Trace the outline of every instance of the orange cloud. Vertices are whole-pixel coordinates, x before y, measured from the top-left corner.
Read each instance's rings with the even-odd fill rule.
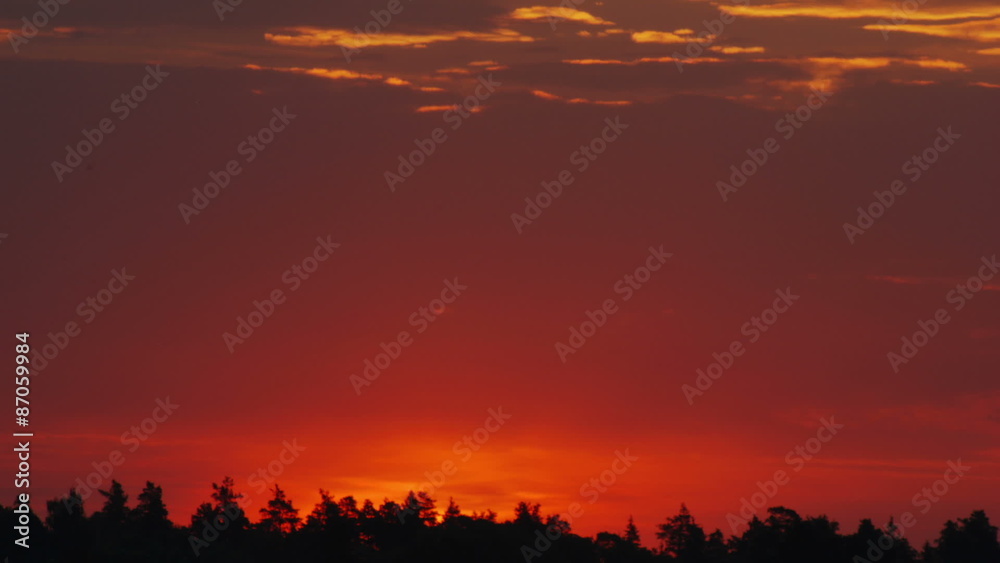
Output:
[[[721,9],[736,16],[763,18],[809,17],[829,19],[889,19],[900,16],[901,12],[890,2],[843,5],[815,5],[783,2],[777,4],[722,6]],[[934,8],[928,6],[904,15],[910,21],[944,21],[971,18],[991,18],[1000,16],[1000,9],[993,7],[968,6],[964,7]],[[899,25],[892,28],[897,30]]]
[[[267,70],[305,74],[333,80],[351,80],[378,81],[393,86],[400,86],[415,87],[410,81],[401,78],[372,73],[362,73],[344,69],[311,68],[291,67],[264,67],[253,64],[245,64],[244,68],[255,70]],[[439,89],[431,89],[424,87],[414,88],[423,91],[442,91]]]
[[[628,61],[617,59],[565,59],[561,61],[565,64],[580,65],[618,65],[633,66],[642,63],[673,63],[677,61],[676,57],[666,56],[661,57],[645,57]],[[685,62],[692,64],[714,62],[722,62],[722,59],[711,57],[703,57]]]
[[[417,107],[415,111],[418,113],[439,112],[446,111],[452,109],[456,107],[455,105],[429,105]]]
[[[674,32],[654,31],[645,31],[633,32],[631,35],[632,40],[637,43],[661,43],[665,44],[674,43],[685,43],[689,41],[696,41],[698,39],[685,37],[687,34],[682,35],[679,32],[684,30],[678,30]]]
[[[805,60],[811,63],[822,66],[833,67],[844,70],[878,68],[888,66],[892,60],[887,57],[854,57],[850,58],[832,57],[812,57]]]
[[[43,37],[70,38],[78,33],[99,33],[103,30],[99,28],[89,27],[76,27],[60,26],[49,29],[39,29],[33,37]],[[0,35],[7,36],[12,34],[21,35],[23,31],[19,28],[10,28],[0,27]]]
[[[810,57],[803,60],[813,77],[809,84],[827,91],[836,91],[841,83],[840,79],[845,72],[864,69],[878,69],[887,68],[893,65],[908,65],[931,70],[968,71],[968,67],[963,63],[941,59],[913,59],[897,57]],[[934,83],[930,81],[923,81],[910,79],[899,83],[923,85]]]
[[[577,97],[575,98],[566,98],[540,90],[532,90],[532,94],[539,98],[551,101],[561,101],[566,103],[579,104],[604,105],[617,106],[631,105],[632,101],[618,100],[611,101],[597,100],[591,100]]]
[[[764,53],[766,48],[757,46],[755,47],[720,46],[713,46],[708,49],[713,51],[720,52],[724,54],[762,53]]]
[[[343,69],[336,69],[314,68],[307,69],[295,67],[285,69],[276,69],[279,70],[286,70],[290,72],[299,72],[315,76],[336,80],[340,80],[344,79],[351,80],[384,80],[383,76],[378,74],[364,73],[360,73]]]
[[[434,72],[440,74],[469,75],[473,72],[469,69],[457,67],[438,69]]]
[[[613,59],[565,59],[561,62],[568,64],[581,65],[622,65],[631,64],[621,60]]]
[[[532,42],[533,38],[508,29],[498,29],[487,32],[459,31],[429,34],[414,34],[380,33],[369,35],[362,35],[348,29],[327,29],[302,26],[282,29],[280,33],[265,33],[265,40],[281,45],[307,47],[316,47],[334,45],[357,49],[375,46],[418,47],[432,43],[462,40],[485,42]]]
[[[954,71],[961,70],[969,71],[969,68],[965,64],[955,61],[940,59],[918,59],[920,60],[908,61],[908,62],[922,68],[943,69]]]
[[[967,65],[959,62],[942,59],[910,59],[894,57],[853,57],[849,58],[831,57],[810,57],[807,61],[821,67],[834,68],[841,70],[868,69],[885,67],[893,63],[898,63],[917,66],[922,68],[935,69],[944,69],[953,71],[960,70],[969,70]]]
[[[964,39],[982,42],[996,41],[1000,39],[1000,25],[995,21],[995,17],[1000,17],[1000,10],[994,10],[990,20],[974,21],[969,21],[945,24],[905,24],[886,26],[875,24],[864,25],[863,30],[881,30],[885,29],[907,33],[920,34],[937,37]]]
[[[524,21],[555,20],[566,20],[591,25],[614,25],[614,23],[580,10],[564,7],[532,6],[533,7],[519,8],[510,13],[508,17],[514,20]]]
[[[552,94],[539,90],[532,90],[531,93],[537,97],[548,100],[558,100],[562,99],[559,96]]]

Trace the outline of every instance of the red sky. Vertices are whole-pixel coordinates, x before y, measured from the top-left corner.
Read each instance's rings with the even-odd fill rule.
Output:
[[[915,539],[934,536],[944,522],[981,508],[998,515],[1000,388],[997,382],[999,280],[988,281],[959,311],[948,294],[998,251],[996,143],[1000,9],[987,2],[929,2],[883,35],[877,21],[899,15],[887,1],[817,6],[808,3],[584,2],[551,27],[552,5],[424,0],[406,4],[365,47],[351,33],[387,2],[244,4],[220,21],[210,4],[142,6],[116,1],[67,4],[31,41],[0,51],[5,136],[1,251],[4,330],[29,331],[36,350],[72,321],[83,328],[32,383],[33,497],[37,511],[118,449],[126,460],[113,474],[135,498],[146,479],[163,485],[172,519],[182,524],[226,474],[260,506],[265,498],[247,479],[293,440],[305,448],[277,479],[305,514],[318,499],[317,488],[376,501],[399,498],[450,459],[458,469],[433,495],[442,507],[453,496],[465,511],[491,509],[508,518],[517,500],[540,502],[544,513],[563,513],[575,501],[586,507],[572,528],[580,534],[622,529],[631,513],[649,545],[656,526],[685,502],[703,525],[730,533],[725,519],[780,469],[792,474],[769,503],[830,516],[851,532],[860,518],[916,513]],[[359,397],[349,379],[403,330],[414,341]],[[894,371],[886,355],[943,307],[950,319],[909,362]],[[222,337],[277,288],[287,300],[231,354]],[[898,179],[908,188],[852,245],[843,227]],[[232,159],[242,171],[187,225],[179,208]],[[554,346],[610,298],[618,308],[564,364]],[[746,351],[691,405],[682,390],[736,339]],[[565,169],[574,181],[519,234],[511,217]],[[51,165],[106,118],[116,127],[59,182]],[[391,192],[384,175],[440,127],[448,138]],[[779,146],[739,190],[722,199],[717,185],[771,137]],[[923,515],[913,499],[958,459],[973,468]],[[180,407],[132,453],[120,438],[168,397]],[[626,449],[639,459],[590,505],[579,490]],[[757,341],[740,330],[787,288],[801,297]],[[824,416],[845,427],[796,473],[785,455],[816,435]],[[420,334],[409,318],[456,278],[467,288]],[[500,407],[511,416],[466,462],[452,448]],[[77,306],[100,291],[121,267],[136,278],[88,323]],[[646,262],[651,245],[673,255],[627,301],[615,284]],[[169,75],[122,119],[113,101],[142,82],[146,65],[160,65]],[[239,145],[285,107],[294,117],[250,163]],[[629,127],[581,172],[572,155],[616,118]],[[456,130],[445,112],[491,75],[500,84]],[[313,254],[318,236],[340,244],[293,292],[283,273]],[[949,128],[960,137],[914,180],[903,166]],[[830,94],[787,139],[777,123],[808,100],[813,87]],[[15,1],[0,8],[0,28],[17,32],[35,4]],[[720,13],[730,22],[692,47],[705,53],[677,67],[677,56]],[[360,47],[347,63],[341,47]]]

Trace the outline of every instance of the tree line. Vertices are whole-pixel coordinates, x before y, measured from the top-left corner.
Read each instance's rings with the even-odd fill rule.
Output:
[[[518,502],[512,519],[500,521],[494,511],[463,513],[452,498],[441,513],[427,492],[411,492],[400,502],[385,499],[378,507],[369,499],[359,504],[352,495],[337,499],[321,488],[319,501],[308,515],[301,512],[276,483],[270,491],[272,498],[258,510],[259,522],[251,523],[244,508],[248,508],[244,496],[235,490],[231,477],[212,484],[211,500],[200,505],[185,525],[172,522],[160,486],[148,481],[132,506],[121,484],[113,480],[108,490],[99,490],[104,505],[87,517],[83,498],[72,488],[67,497],[48,500],[45,522],[30,512],[30,550],[14,546],[19,515],[13,507],[0,506],[0,518],[8,537],[1,552],[13,561],[130,563],[237,562],[354,562],[623,563],[1000,563],[997,529],[982,510],[973,511],[968,518],[946,521],[938,537],[918,548],[910,543],[892,519],[882,527],[864,518],[853,532],[841,533],[839,524],[823,515],[802,517],[795,510],[780,506],[768,508],[764,517],[753,516],[742,534],[726,537],[719,529],[707,533],[684,504],[656,528],[655,541],[643,542],[631,516],[620,532],[605,531],[588,538],[575,534],[558,514],[542,515],[540,505]]]

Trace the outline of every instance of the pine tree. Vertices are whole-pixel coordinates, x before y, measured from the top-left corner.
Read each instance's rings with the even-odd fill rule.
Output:
[[[632,515],[630,515],[626,529],[624,539],[629,543],[635,546],[640,546],[640,536],[637,528],[634,523]]]
[[[117,480],[112,480],[112,485],[109,491],[101,490],[98,491],[106,500],[103,508],[99,511],[100,517],[104,525],[119,528],[124,525],[129,514],[129,510],[127,506],[128,497],[125,493],[121,484]]]
[[[168,511],[162,499],[162,488],[147,480],[146,485],[138,497],[138,505],[131,512],[132,519],[142,531],[165,530],[172,528],[172,524],[168,518]]]
[[[461,515],[460,507],[455,503],[453,498],[449,496],[449,503],[443,516],[443,521],[448,522]]]
[[[664,552],[680,561],[696,561],[702,557],[705,549],[706,537],[702,528],[697,524],[685,505],[682,502],[679,514],[668,519],[666,523],[659,525],[659,531],[656,537],[662,541],[662,548]]]
[[[259,526],[264,531],[286,535],[295,531],[300,523],[300,519],[298,515],[298,509],[294,508],[291,501],[287,497],[284,491],[276,483],[273,489],[274,497],[268,501],[266,507],[260,509],[261,519]]]

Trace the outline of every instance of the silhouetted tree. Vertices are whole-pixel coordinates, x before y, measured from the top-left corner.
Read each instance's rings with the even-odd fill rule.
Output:
[[[706,539],[704,531],[695,521],[686,506],[682,503],[678,515],[668,518],[664,524],[660,524],[657,538],[661,540],[661,550],[678,561],[686,563],[703,561],[705,557]]]
[[[69,561],[87,561],[92,536],[90,524],[84,513],[84,501],[75,489],[71,489],[67,498],[49,500],[46,504],[48,513],[45,522],[51,533],[52,540],[55,547],[54,552],[60,560]]]
[[[148,481],[133,509],[123,487],[116,481],[100,492],[104,505],[87,518],[81,497],[72,489],[68,497],[47,502],[49,514],[44,523],[0,505],[0,526],[7,530],[6,545],[12,545],[15,519],[26,518],[33,524],[31,561],[50,563],[211,563],[288,561],[295,563],[385,563],[406,562],[463,563],[472,561],[494,563],[850,563],[1000,563],[997,529],[982,510],[944,525],[939,538],[925,546],[922,558],[912,549],[891,517],[883,530],[863,519],[854,534],[840,535],[838,524],[824,516],[803,516],[784,506],[769,507],[763,520],[752,515],[745,532],[726,541],[719,529],[707,535],[683,503],[679,513],[658,526],[659,553],[641,546],[637,524],[630,515],[623,535],[601,531],[592,538],[578,536],[559,514],[543,514],[539,505],[518,501],[511,519],[499,523],[493,510],[464,516],[452,497],[439,526],[433,500],[426,492],[408,493],[401,503],[386,498],[377,509],[369,498],[359,503],[350,495],[338,500],[321,488],[319,501],[302,524],[292,500],[274,483],[273,496],[259,512],[260,522],[251,526],[247,521],[231,477],[212,485],[211,501],[201,504],[191,519],[192,527],[178,528],[170,523],[161,488]],[[399,515],[409,506],[412,516],[401,521]]]
[[[266,507],[259,509],[261,516],[259,525],[262,531],[287,535],[295,531],[300,523],[300,519],[298,515],[298,509],[294,508],[291,501],[287,499],[285,492],[275,483],[273,490],[275,497],[268,501]]]
[[[532,505],[522,501],[515,506],[513,522],[518,525],[534,528],[540,526],[542,522],[540,514],[540,505],[536,504]]]
[[[342,506],[327,491],[319,489],[321,499],[307,518],[304,529],[308,537],[306,544],[306,551],[317,556],[324,554],[332,560],[344,560],[348,558],[357,533],[357,520],[351,518],[343,512]],[[345,502],[344,506],[350,505],[350,502]]]
[[[100,519],[105,521],[109,525],[119,528],[123,527],[129,515],[129,510],[127,506],[128,497],[125,493],[121,483],[112,479],[112,485],[109,491],[99,490],[99,492],[106,500],[102,509],[98,512]]]
[[[142,491],[138,496],[138,504],[131,512],[132,519],[136,524],[140,531],[148,533],[159,530],[168,530],[173,527],[168,517],[168,511],[162,499],[162,488],[148,481]]]
[[[113,479],[109,490],[98,490],[99,494],[105,498],[105,502],[102,508],[91,517],[92,528],[94,532],[93,540],[95,552],[101,560],[111,562],[127,561],[129,549],[134,546],[127,545],[130,538],[125,528],[130,512],[127,506],[128,497],[125,493],[121,483]]]
[[[636,546],[640,545],[640,535],[637,528],[634,523],[632,515],[630,515],[628,521],[625,532],[624,540]]]
[[[978,510],[971,513],[970,518],[960,518],[957,522],[947,521],[934,547],[926,546],[924,552],[924,561],[936,563],[995,563],[1000,561],[1000,547],[997,536],[998,528],[992,525],[984,511]]]
[[[488,509],[482,512],[473,511],[471,517],[476,520],[481,520],[491,522],[496,522],[497,518],[497,513],[490,509]]]
[[[212,503],[201,504],[191,519],[191,534],[189,538],[189,544],[193,553],[200,557],[203,551],[210,550],[213,557],[222,560],[229,557],[234,557],[248,547],[238,541],[250,525],[241,504],[244,496],[236,492],[233,479],[227,475],[220,484],[212,483]]]
[[[444,513],[443,518],[443,522],[449,522],[461,515],[459,506],[455,503],[453,498],[449,497],[449,503]]]

